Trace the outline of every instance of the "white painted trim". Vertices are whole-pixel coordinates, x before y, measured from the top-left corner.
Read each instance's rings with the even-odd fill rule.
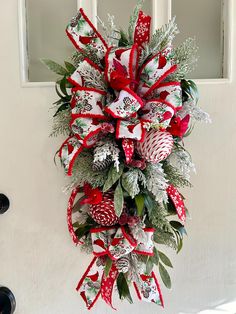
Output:
[[[232,45],[233,33],[233,0],[223,0],[223,23],[224,30],[223,28],[224,38],[224,46],[223,69],[223,78],[215,79],[193,79],[195,80],[197,84],[203,85],[208,84],[228,84],[232,82],[232,77],[233,71],[232,67],[233,51]],[[168,18],[169,19],[173,18],[172,17],[172,0],[167,0],[166,3],[166,10]]]
[[[197,84],[201,85],[210,84],[228,84],[232,82],[232,45],[233,13],[233,0],[224,0],[224,33],[224,78],[220,79],[200,79],[195,80]],[[26,5],[25,0],[18,0],[18,9],[19,31],[20,64],[21,86],[24,87],[54,87],[55,83],[53,82],[28,82],[28,63],[27,40],[26,13]],[[172,10],[171,8],[172,0],[152,0],[153,18],[153,29],[160,27],[160,24],[166,23],[170,19],[172,15]],[[77,0],[77,4],[78,8],[83,7],[86,11],[86,13],[91,19],[94,24],[97,25],[97,0],[90,1],[86,0]]]
[[[25,87],[28,82],[28,62],[27,41],[27,37],[26,16],[26,5],[25,0],[18,0],[18,21],[19,39],[20,59],[20,67],[21,85]]]

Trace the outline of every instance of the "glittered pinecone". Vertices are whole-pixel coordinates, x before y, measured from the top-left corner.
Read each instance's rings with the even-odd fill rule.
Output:
[[[130,262],[128,258],[127,257],[123,257],[121,258],[116,261],[116,265],[118,272],[123,273],[127,273],[129,271],[130,267]]]
[[[173,144],[173,139],[172,135],[168,132],[159,131],[153,129],[153,130],[149,131],[146,135],[143,142],[138,142],[136,147],[137,151],[141,157],[145,159],[146,161],[154,163],[157,163],[167,158],[170,154],[172,150]]]
[[[106,156],[108,157],[104,160],[100,161],[99,160],[94,162],[93,163],[92,167],[93,171],[103,171],[109,167],[112,162],[112,160],[111,156]]]
[[[118,218],[115,212],[114,201],[114,193],[110,191],[103,194],[103,198],[101,202],[99,204],[91,205],[90,206],[89,212],[92,218],[99,224],[103,226],[110,226],[114,225],[118,222]]]
[[[72,19],[70,23],[71,27],[76,27],[80,18],[81,18],[81,14],[79,11],[78,14],[74,17]]]

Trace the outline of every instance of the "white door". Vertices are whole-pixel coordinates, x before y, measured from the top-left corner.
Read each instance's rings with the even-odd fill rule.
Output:
[[[10,208],[5,214],[0,216],[0,284],[8,287],[13,291],[17,304],[16,314],[66,314],[85,313],[84,304],[75,290],[76,285],[86,268],[91,258],[72,245],[67,231],[65,210],[68,196],[61,192],[65,182],[62,169],[55,167],[53,161],[54,154],[59,146],[62,139],[49,138],[51,124],[50,117],[52,113],[49,109],[56,97],[53,86],[45,84],[22,84],[21,80],[23,69],[20,60],[20,49],[23,43],[19,43],[18,0],[0,1],[0,28],[1,32],[0,57],[0,93],[1,97],[0,112],[0,141],[1,145],[0,170],[0,193],[6,194],[10,200]],[[191,212],[192,220],[188,222],[188,233],[183,250],[178,256],[171,255],[175,270],[171,272],[173,284],[171,292],[162,288],[166,306],[164,310],[152,304],[136,302],[132,306],[125,302],[121,303],[116,298],[114,302],[121,314],[129,312],[139,314],[146,312],[152,313],[181,314],[200,313],[204,310],[210,310],[202,313],[216,313],[217,308],[231,302],[236,301],[236,260],[235,247],[236,231],[235,227],[236,215],[235,205],[236,201],[235,188],[236,169],[235,165],[236,143],[235,139],[236,131],[236,63],[232,62],[232,75],[228,72],[225,79],[199,81],[201,99],[200,104],[211,116],[213,121],[212,125],[198,125],[187,144],[197,167],[197,175],[192,177],[194,188],[184,194],[188,196],[188,207]],[[226,17],[233,35],[228,45],[234,61],[236,57],[236,8],[234,1],[229,1],[231,17]],[[156,12],[157,25],[165,20],[168,14],[167,1],[157,1],[154,7],[163,6],[163,11]],[[91,313],[102,314],[114,312],[99,299]],[[85,0],[83,4],[91,13],[95,12],[95,2]],[[236,304],[230,309],[222,313],[236,313]]]

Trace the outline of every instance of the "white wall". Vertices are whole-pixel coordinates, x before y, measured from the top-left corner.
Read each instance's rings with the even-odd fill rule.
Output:
[[[17,314],[66,314],[85,313],[84,304],[75,291],[75,286],[85,270],[91,258],[73,246],[67,231],[65,210],[68,196],[62,194],[62,188],[65,183],[61,169],[54,166],[53,161],[54,153],[63,139],[52,139],[48,137],[50,130],[51,104],[56,98],[53,88],[21,88],[20,79],[17,13],[17,0],[0,1],[0,30],[1,38],[0,61],[1,76],[0,81],[1,100],[0,109],[0,140],[1,144],[0,171],[0,192],[6,193],[11,198],[11,210],[0,218],[0,282],[13,290],[17,301]],[[163,313],[167,314],[198,313],[205,308],[213,308],[219,304],[236,299],[236,266],[235,243],[236,234],[235,185],[236,170],[235,165],[236,144],[235,140],[236,130],[236,89],[234,76],[234,83],[225,85],[200,85],[201,105],[212,115],[213,125],[198,125],[187,144],[198,168],[198,175],[193,177],[194,190],[184,192],[188,197],[187,205],[192,214],[192,220],[187,223],[189,234],[185,242],[183,251],[177,256],[173,255],[174,270],[172,274],[173,286],[172,291],[163,290],[166,306],[165,311],[155,305],[137,302],[132,307],[127,303],[115,302],[119,314],[132,313],[139,314],[147,312],[151,314]],[[90,313],[99,314],[115,313],[100,300]],[[236,6],[232,12],[236,21]],[[235,52],[235,34],[232,46]],[[233,63],[234,74],[236,70],[234,58]],[[236,22],[233,29],[236,31]]]

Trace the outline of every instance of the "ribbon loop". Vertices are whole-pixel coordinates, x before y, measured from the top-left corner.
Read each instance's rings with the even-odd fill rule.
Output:
[[[128,78],[130,82],[134,80],[135,80],[137,72],[138,62],[138,47],[135,43],[131,48],[121,48],[111,49],[111,48],[107,51],[106,58],[106,62],[105,75],[108,82],[111,82],[113,76],[115,72],[117,80],[119,77]]]
[[[139,80],[140,82],[138,88],[138,94],[145,98],[146,97],[154,90],[155,90],[160,83],[169,75],[174,72],[177,68],[177,66],[173,64],[169,56],[171,52],[171,48],[169,47],[167,48],[161,52],[155,55],[144,64],[139,73]]]
[[[105,97],[106,93],[100,90],[99,90],[92,88],[80,87],[78,87],[72,91],[74,92],[73,98],[71,103],[72,113],[72,117],[97,118],[102,119],[106,118],[103,112],[103,108],[105,105]]]
[[[81,152],[83,149],[83,147],[80,140],[76,137],[75,136],[71,136],[63,143],[59,151],[59,156],[64,167],[66,173],[70,176],[72,175],[72,171],[73,165],[77,157]]]
[[[127,88],[124,88],[119,94],[118,98],[113,102],[105,108],[105,111],[115,118],[119,118],[117,119],[123,118],[125,119],[137,114],[137,112],[143,105],[143,101],[139,98],[137,94],[136,94],[131,90]]]
[[[68,26],[66,30],[67,35],[74,45],[78,50],[83,50],[88,47],[93,50],[96,49],[98,58],[103,59],[108,48],[106,43],[102,37],[88,18],[85,14],[83,10],[84,9],[80,9],[77,15],[71,22]]]
[[[73,132],[80,142],[82,143],[84,147],[89,148],[93,146],[96,142],[98,138],[98,134],[100,133],[101,129],[101,125],[95,120],[91,118],[73,118],[71,122],[71,128]]]

